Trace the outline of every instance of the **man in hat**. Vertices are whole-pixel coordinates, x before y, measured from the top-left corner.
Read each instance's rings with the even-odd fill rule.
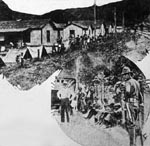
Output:
[[[61,122],[65,122],[65,114],[66,112],[67,122],[69,122],[69,113],[68,113],[70,106],[69,99],[71,95],[71,91],[70,93],[69,90],[67,87],[67,83],[68,82],[64,81],[63,86],[63,88],[58,91],[57,95],[58,97],[61,101]]]
[[[134,127],[135,125],[136,127],[136,124],[138,116],[140,100],[139,101],[140,97],[140,86],[139,82],[132,78],[131,73],[132,73],[129,67],[125,66],[122,70],[122,76],[124,83],[125,83],[123,88],[125,88],[121,91],[124,91],[124,96],[126,104],[127,112],[127,117],[128,115],[127,119],[129,124],[129,129],[133,131]],[[130,146],[133,146],[135,143],[135,139],[134,139],[132,134],[136,134],[135,133],[131,133],[130,136]]]

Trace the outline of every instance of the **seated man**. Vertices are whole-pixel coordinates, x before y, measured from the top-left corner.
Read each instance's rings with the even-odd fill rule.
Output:
[[[104,124],[108,127],[106,128],[114,126],[119,123],[120,123],[120,122],[122,118],[122,114],[121,109],[122,111],[121,106],[121,104],[117,103],[118,104],[112,104],[111,108],[109,109],[111,110],[106,111],[105,115],[106,115],[104,119]],[[106,114],[107,112],[107,116]]]
[[[100,110],[104,107],[102,105],[100,99],[96,98],[95,97],[95,101],[91,106],[91,108],[89,112],[87,117],[86,118],[86,119],[90,119],[94,116],[97,115],[97,114],[99,111]]]
[[[107,107],[105,114],[106,115],[104,119],[104,123],[108,126],[106,127],[111,127],[119,123],[120,123],[122,117],[122,113],[121,100],[121,91],[120,86],[121,88],[121,82],[117,82],[114,87],[115,93],[116,93],[114,97],[113,95],[113,102],[111,103],[109,108],[111,109],[108,109]],[[107,112],[107,116],[106,114]]]

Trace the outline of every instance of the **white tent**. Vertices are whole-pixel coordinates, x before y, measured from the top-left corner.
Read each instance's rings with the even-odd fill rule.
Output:
[[[37,57],[41,58],[47,56],[48,56],[47,51],[46,51],[44,46],[39,46],[29,47],[28,45],[27,49],[28,48],[30,53],[33,59],[34,58],[39,58]],[[38,53],[39,51],[39,55]]]
[[[52,116],[50,106],[51,108],[51,89],[53,88],[52,83],[54,83],[55,77],[61,72],[58,70],[47,80],[42,84],[38,85],[31,89],[27,91],[21,91],[18,89],[13,87],[4,77],[4,80],[1,74],[0,79],[0,93],[1,91],[0,101],[0,145],[5,146],[80,146],[64,134],[55,120]]]
[[[105,29],[104,24],[101,24],[101,26],[100,31],[102,36],[106,35],[105,34]]]
[[[53,53],[52,52],[52,46],[45,46],[45,47],[47,54]]]
[[[108,33],[113,33],[113,30],[112,25],[109,25]]]
[[[23,58],[26,59],[31,58],[31,55],[28,49],[26,48],[22,49],[10,49],[7,53],[5,57],[3,59],[5,63],[15,63],[16,61],[16,57],[17,55],[21,55],[22,52],[23,54]]]

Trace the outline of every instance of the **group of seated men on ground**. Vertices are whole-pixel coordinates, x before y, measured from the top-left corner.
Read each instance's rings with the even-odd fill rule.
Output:
[[[101,97],[96,96],[94,88],[92,87],[86,92],[81,88],[79,88],[77,104],[77,110],[83,114],[85,118],[85,119],[89,119],[94,118],[94,120],[95,124],[104,125],[107,127],[111,127],[115,125],[120,123],[121,121],[122,116],[121,113],[121,90],[119,89],[120,85],[120,82],[119,82],[115,85],[114,89],[116,93],[116,95],[112,96],[110,93],[109,97],[106,97],[102,99]]]

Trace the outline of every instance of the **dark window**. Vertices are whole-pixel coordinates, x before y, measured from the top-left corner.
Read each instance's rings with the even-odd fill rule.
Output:
[[[51,31],[47,30],[47,42],[50,42],[50,32]]]
[[[30,43],[30,32],[28,31],[24,33],[23,37],[23,41],[29,43]]]
[[[72,36],[70,37],[75,36],[75,30],[70,30],[70,36]]]
[[[58,30],[58,38],[60,38],[60,30]]]

